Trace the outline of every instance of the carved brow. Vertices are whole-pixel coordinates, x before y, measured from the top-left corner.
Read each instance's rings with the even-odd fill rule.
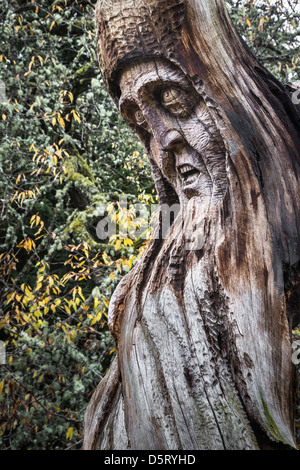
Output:
[[[136,102],[139,96],[143,96],[143,94],[160,87],[166,87],[171,86],[182,87],[183,89],[187,89],[191,86],[189,82],[182,75],[176,71],[171,71],[168,74],[163,72],[157,73],[156,69],[152,70],[154,71],[148,73],[146,81],[145,83],[145,74],[141,73],[135,80],[130,80],[129,76],[126,84],[126,88],[130,87],[121,92],[119,103],[120,107],[123,106],[124,101],[129,101]],[[132,94],[134,89],[134,95]]]
[[[125,96],[121,96],[119,103],[119,109],[122,114],[126,116],[125,117],[131,121],[134,120],[134,115],[137,110],[140,110],[140,107],[139,107],[137,102],[133,99],[132,95],[123,95]]]

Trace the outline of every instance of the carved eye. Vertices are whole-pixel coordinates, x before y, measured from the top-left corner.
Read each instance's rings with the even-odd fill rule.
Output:
[[[143,114],[141,110],[137,110],[135,113],[135,119],[137,124],[142,127],[147,128],[147,123]]]
[[[174,88],[171,88],[164,90],[162,94],[162,104],[167,106],[178,100],[180,97],[180,93],[178,89]]]
[[[179,90],[178,88],[171,87],[164,90],[161,95],[161,103],[163,107],[176,117],[184,118],[188,118],[193,108],[192,101],[187,92],[183,90]]]

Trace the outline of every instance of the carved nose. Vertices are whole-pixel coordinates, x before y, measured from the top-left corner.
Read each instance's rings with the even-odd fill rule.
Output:
[[[163,150],[167,151],[171,151],[176,149],[180,147],[184,144],[185,140],[184,138],[178,130],[172,129],[174,130],[170,130],[163,134],[162,138],[161,139],[161,143]]]

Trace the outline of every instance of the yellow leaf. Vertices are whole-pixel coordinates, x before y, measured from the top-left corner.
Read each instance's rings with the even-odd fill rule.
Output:
[[[25,322],[29,323],[30,321],[29,317],[25,314],[24,313],[22,314],[24,321],[25,319]]]
[[[85,301],[85,296],[84,298],[82,291],[82,289],[79,285],[78,289],[78,293],[82,300]]]
[[[23,204],[24,200],[26,196],[25,192],[21,192],[18,197],[18,202],[19,200],[21,207]]]
[[[65,304],[64,308],[66,312],[70,315],[71,315],[71,312],[68,306],[66,305]]]
[[[119,239],[119,241],[118,239],[115,245],[115,250],[118,250],[120,247],[122,242],[123,241]]]
[[[7,301],[8,299],[7,304],[7,305],[15,298],[16,294],[16,292],[12,292],[14,293],[11,293],[7,295]]]
[[[127,245],[129,246],[133,246],[134,244],[132,240],[131,239],[127,239]]]
[[[4,382],[5,379],[4,378],[0,384],[0,394],[1,394],[3,390]]]
[[[6,118],[6,115],[4,114],[2,114],[2,118],[5,122]]]
[[[58,122],[61,126],[61,127],[65,128],[65,123],[62,117],[60,116],[62,115],[58,115],[57,122],[58,120]]]
[[[71,440],[73,436],[73,427],[69,427],[66,434],[66,438],[69,440]]]
[[[251,23],[249,19],[247,17],[246,22],[249,28],[251,27]]]
[[[39,270],[40,274],[41,273],[45,270],[46,266],[44,264]]]

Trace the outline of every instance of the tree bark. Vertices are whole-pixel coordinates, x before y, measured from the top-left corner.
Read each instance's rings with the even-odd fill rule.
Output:
[[[300,280],[300,198],[299,115],[283,86],[257,62],[232,25],[222,0],[159,0],[117,1],[98,1],[96,17],[101,69],[111,95],[128,123],[138,134],[147,150],[161,205],[160,215],[153,236],[137,266],[125,277],[115,291],[109,310],[109,324],[117,344],[117,358],[95,393],[87,409],[85,423],[84,449],[262,449],[295,448],[294,423],[296,376],[293,363],[290,337],[292,324],[299,320]],[[174,203],[178,209],[178,215],[166,232],[165,215]]]

